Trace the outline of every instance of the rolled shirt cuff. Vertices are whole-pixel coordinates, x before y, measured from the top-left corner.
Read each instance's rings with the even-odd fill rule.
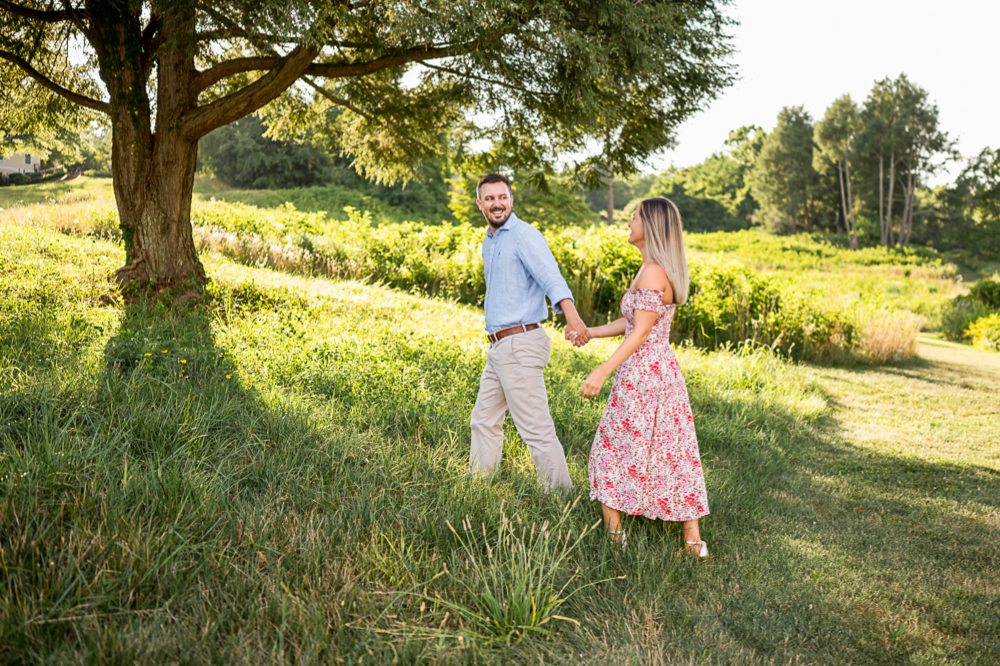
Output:
[[[564,292],[557,292],[549,296],[553,311],[557,314],[563,314],[563,309],[558,305],[561,301],[568,298],[570,300],[575,304],[575,300],[568,289]]]

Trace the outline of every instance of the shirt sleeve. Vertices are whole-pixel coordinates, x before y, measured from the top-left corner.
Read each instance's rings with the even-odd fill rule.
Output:
[[[568,298],[575,303],[573,296],[543,235],[536,229],[525,223],[526,228],[517,246],[517,255],[523,266],[530,276],[539,284],[549,299],[554,311],[558,314],[562,314],[562,308],[558,305],[562,300]]]

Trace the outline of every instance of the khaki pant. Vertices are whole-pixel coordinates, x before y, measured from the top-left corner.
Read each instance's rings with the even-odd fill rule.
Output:
[[[498,470],[502,454],[503,435],[501,429],[508,408],[518,432],[530,450],[540,478],[547,489],[570,490],[572,486],[563,449],[558,439],[549,410],[543,372],[550,356],[550,344],[545,329],[538,329],[509,336],[490,346],[480,382],[480,388],[471,418],[471,436],[470,469],[474,474],[492,473]]]

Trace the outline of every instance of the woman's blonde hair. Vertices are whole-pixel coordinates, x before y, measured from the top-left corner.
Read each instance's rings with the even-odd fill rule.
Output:
[[[689,287],[689,272],[684,245],[680,213],[675,204],[665,198],[652,198],[642,201],[637,210],[642,222],[647,254],[650,259],[662,267],[665,272],[673,290],[673,304],[683,304],[687,299]]]

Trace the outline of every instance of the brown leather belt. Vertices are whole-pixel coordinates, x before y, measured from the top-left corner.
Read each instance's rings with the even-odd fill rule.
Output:
[[[520,325],[500,330],[492,334],[488,333],[487,336],[491,343],[496,343],[500,340],[508,336],[530,331],[540,328],[538,324],[529,324],[527,325]]]

